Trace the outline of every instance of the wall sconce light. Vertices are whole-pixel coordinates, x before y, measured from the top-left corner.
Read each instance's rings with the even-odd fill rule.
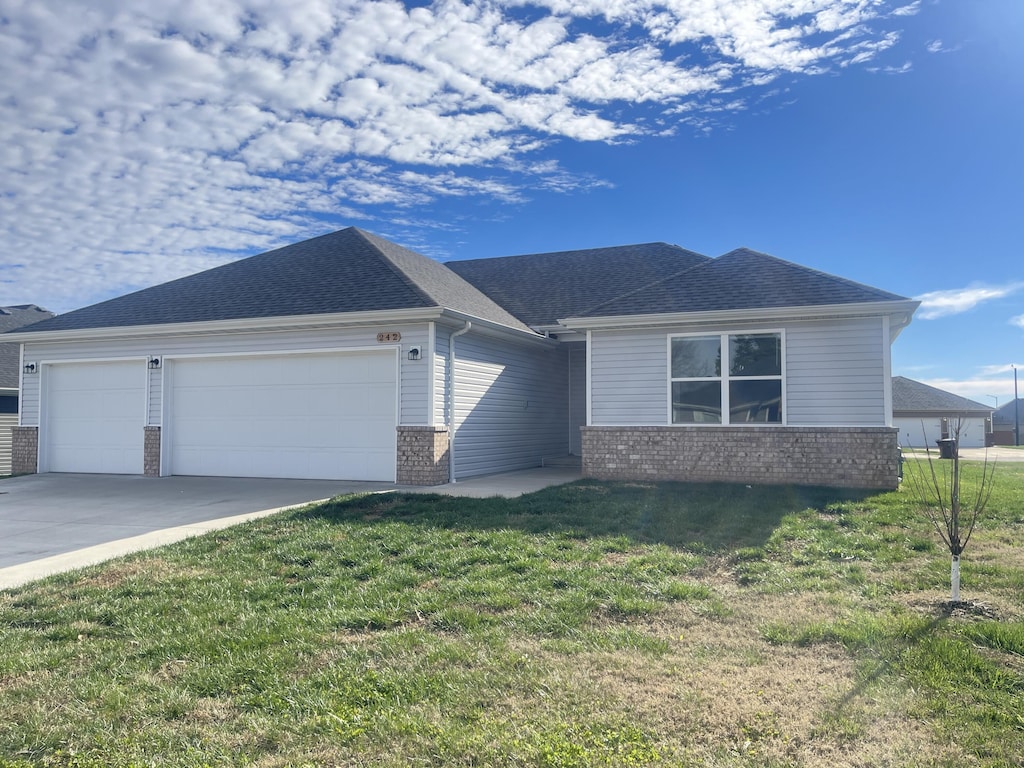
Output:
[[[37,365],[33,362],[29,362],[24,365],[23,372],[26,374],[35,374],[37,371]]]
[[[408,360],[413,361],[417,361],[421,359],[421,348],[418,346],[411,346],[408,351]]]
[[[148,361],[148,369],[159,369],[161,365],[161,359],[158,357],[151,357]]]

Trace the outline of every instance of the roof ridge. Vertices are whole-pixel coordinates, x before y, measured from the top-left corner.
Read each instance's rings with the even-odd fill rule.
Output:
[[[390,269],[410,288],[423,299],[433,302],[435,306],[441,306],[439,301],[406,273],[379,244],[373,241],[378,236],[356,227],[348,227],[378,254]],[[390,243],[396,247],[422,258],[429,258],[395,243]]]
[[[601,246],[590,248],[580,248],[555,251],[547,251],[530,253],[512,254],[501,256],[482,257],[471,259],[449,259],[448,262],[469,263],[492,261],[531,258],[542,256],[562,256],[573,254],[607,251],[614,251],[624,249],[642,248],[656,246],[664,246],[670,248],[674,248],[686,253],[707,257],[694,251],[684,248],[676,244],[663,241],[650,241],[641,243],[631,243],[608,246]]]
[[[624,298],[640,292],[679,277],[689,272],[701,269],[717,261],[710,257],[705,257],[708,261],[693,265],[663,278],[633,289],[599,303],[589,308],[584,312],[584,316],[588,316],[601,307],[618,301]]]
[[[478,315],[483,319],[487,319],[517,330],[531,331],[529,325],[500,303],[496,301],[446,265],[425,255],[387,239],[369,232],[353,228],[367,243],[381,254],[387,265],[401,280],[421,297],[439,307],[472,314],[470,306],[481,298],[492,306],[476,306],[476,312],[483,311],[492,315],[489,319],[486,314]],[[441,293],[437,294],[407,271],[405,267],[393,258],[389,251],[395,251],[411,261],[409,267],[415,267],[416,262],[423,264],[424,276]],[[460,292],[470,291],[475,296],[456,296]],[[467,301],[466,305],[461,305],[460,298]],[[500,312],[504,317],[494,313],[494,309]]]

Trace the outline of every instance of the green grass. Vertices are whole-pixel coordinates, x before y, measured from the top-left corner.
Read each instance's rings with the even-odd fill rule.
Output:
[[[960,765],[1015,766],[1024,752],[1024,465],[1000,465],[990,508],[963,560],[963,606],[945,606],[949,558],[907,492],[867,495],[817,488],[581,482],[510,500],[390,494],[342,498],[0,593],[0,766],[281,766],[312,765],[679,766]]]

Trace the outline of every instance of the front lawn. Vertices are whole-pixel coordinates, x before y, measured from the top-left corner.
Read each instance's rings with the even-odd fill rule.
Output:
[[[1018,766],[1024,746],[1024,463],[998,466],[996,493],[963,561],[963,605],[948,607],[948,555],[906,492],[862,496],[829,489],[579,482],[510,501],[390,494],[341,498],[0,594],[0,766],[727,766]]]

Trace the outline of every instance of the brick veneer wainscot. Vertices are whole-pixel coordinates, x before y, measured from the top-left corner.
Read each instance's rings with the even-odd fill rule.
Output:
[[[430,486],[445,484],[449,481],[449,438],[447,426],[399,426],[397,430],[397,480],[398,484]]]
[[[17,426],[12,428],[12,474],[35,474],[38,470],[38,427]]]
[[[151,477],[160,477],[161,442],[161,428],[158,426],[146,426],[144,429],[144,475]]]
[[[880,427],[664,427],[582,427],[583,476],[599,479],[636,480],[671,480],[701,482],[733,482],[751,484],[792,484],[891,490],[898,486],[898,450],[896,429]]]

